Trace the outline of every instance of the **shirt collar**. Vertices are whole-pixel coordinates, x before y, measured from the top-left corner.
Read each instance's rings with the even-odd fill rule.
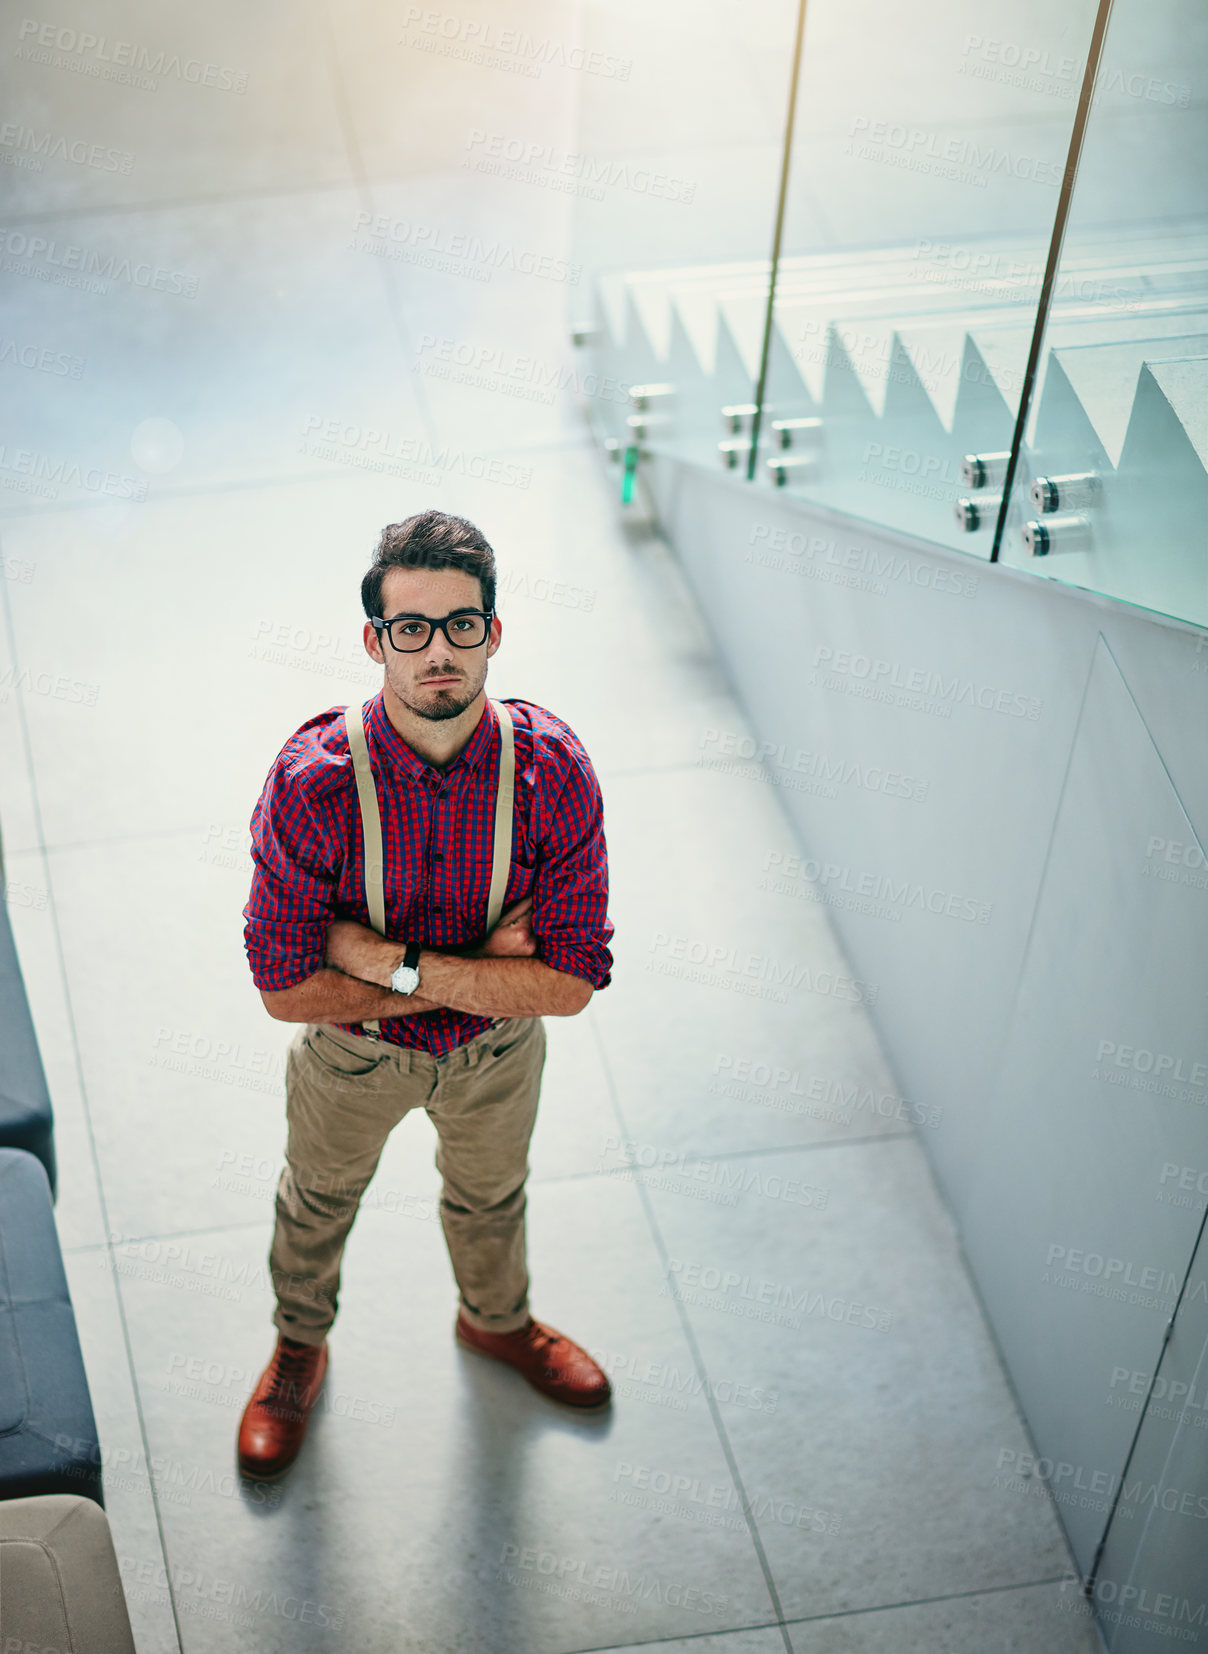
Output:
[[[494,745],[498,718],[490,699],[486,700],[482,714],[466,745],[443,770],[438,769],[415,752],[396,731],[385,711],[383,692],[379,691],[369,705],[367,722],[373,744],[398,768],[418,779],[448,776],[463,768],[477,770]]]

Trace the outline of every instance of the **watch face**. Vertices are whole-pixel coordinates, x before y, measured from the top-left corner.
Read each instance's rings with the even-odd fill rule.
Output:
[[[419,984],[419,971],[404,964],[399,966],[392,976],[392,987],[395,992],[406,993],[414,992]]]

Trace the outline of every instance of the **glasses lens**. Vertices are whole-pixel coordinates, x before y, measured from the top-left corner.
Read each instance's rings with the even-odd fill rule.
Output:
[[[460,647],[475,647],[481,645],[486,635],[487,622],[482,615],[476,614],[454,616],[447,623],[447,633],[454,645]]]
[[[431,638],[432,628],[429,622],[421,619],[398,618],[390,622],[389,628],[391,640],[395,648],[403,652],[416,652],[426,648]],[[445,632],[454,647],[467,648],[481,646],[487,634],[487,621],[480,613],[452,616],[446,623]]]
[[[388,625],[390,639],[395,649],[404,652],[418,651],[426,647],[431,634],[431,627],[425,620],[395,619]]]

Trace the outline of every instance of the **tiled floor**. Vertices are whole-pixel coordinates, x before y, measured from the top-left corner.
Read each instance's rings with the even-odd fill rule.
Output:
[[[768,855],[793,848],[775,790],[707,767],[710,733],[745,726],[672,559],[638,514],[624,516],[570,394],[515,395],[532,380],[445,375],[450,350],[565,364],[571,205],[566,195],[463,168],[468,132],[517,129],[545,143],[571,143],[576,87],[563,69],[529,79],[397,42],[397,15],[366,0],[329,19],[317,4],[212,9],[207,21],[176,19],[174,48],[249,74],[246,95],[164,80],[150,92],[14,57],[5,74],[30,127],[68,121],[135,158],[119,175],[61,163],[21,174],[24,232],[197,280],[194,296],[119,274],[97,293],[11,267],[4,276],[9,332],[81,363],[78,374],[0,365],[23,400],[0,438],[68,466],[32,496],[6,458],[0,651],[0,805],[9,904],[55,1105],[62,1176],[57,1212],[105,1457],[108,1507],[141,1653],[356,1649],[365,1654],[550,1654],[638,1647],[697,1654],[963,1654],[968,1649],[1090,1654],[1096,1639],[1061,1583],[1069,1558],[1049,1503],[1008,1490],[998,1466],[1028,1444],[926,1164],[821,908],[792,910],[759,888]],[[549,705],[581,734],[605,789],[615,978],[579,1019],[548,1020],[549,1056],[529,1190],[536,1311],[585,1342],[612,1371],[617,1404],[605,1419],[573,1418],[452,1343],[453,1287],[437,1221],[431,1127],[411,1119],[390,1143],[350,1244],[327,1397],[299,1465],[279,1488],[244,1488],[234,1474],[233,1430],[272,1339],[266,1255],[283,1136],[282,1055],[292,1030],[265,1017],[241,950],[248,817],[272,757],[303,718],[377,687],[359,644],[358,581],[380,525],[435,503],[479,521],[499,554],[505,639],[489,688]],[[169,25],[152,7],[126,7],[110,31],[156,42]],[[431,233],[387,236],[393,257],[356,245],[367,214]],[[745,64],[748,96],[767,93],[767,50]],[[516,20],[549,29],[557,11],[532,4]]]

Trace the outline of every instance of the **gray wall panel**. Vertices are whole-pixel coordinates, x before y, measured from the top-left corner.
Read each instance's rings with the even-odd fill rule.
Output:
[[[1109,650],[1100,641],[1075,742],[1002,1061],[981,1119],[984,1154],[966,1189],[965,1247],[1008,1360],[1040,1454],[1061,1464],[1050,1479],[1080,1566],[1089,1570],[1136,1418],[1122,1404],[1130,1388],[1120,1375],[1151,1371],[1195,1244],[1200,1212],[1170,1199],[1180,1183],[1166,1168],[1208,1166],[1205,1150],[1208,1056],[1203,1009],[1208,986],[1207,896],[1152,877],[1151,841],[1186,837],[1187,819]]]
[[[757,735],[784,750],[771,763],[782,771],[780,793],[809,857],[846,868],[849,886],[866,875],[970,899],[990,907],[989,924],[971,923],[890,902],[891,918],[855,912],[859,891],[821,890],[856,975],[878,985],[878,1025],[907,1094],[943,1107],[944,1125],[930,1143],[953,1204],[979,1150],[976,1101],[988,1087],[1021,957],[1096,631],[1055,644],[1018,576],[843,519],[806,511],[764,491],[753,510],[751,494],[719,477],[687,490],[661,462],[651,468],[665,504],[662,512]],[[950,716],[824,686],[814,662],[825,648],[888,662],[901,681],[920,671],[994,693],[1002,689],[1040,702],[1037,719],[949,703]],[[901,775],[924,790],[921,802],[851,781],[805,792],[788,784],[798,752]],[[753,524],[763,529],[779,569],[746,562]],[[776,551],[777,534],[789,544],[823,545],[819,552]],[[908,575],[877,577],[892,558]],[[972,598],[954,595],[957,577],[974,589]],[[858,691],[861,680],[840,672],[837,680]]]
[[[1167,1349],[1127,1475],[1094,1588],[1096,1604],[1111,1654],[1153,1654],[1190,1641],[1202,1646],[1208,1635],[1208,1367],[1208,1247],[1200,1245],[1172,1339]],[[1140,1408],[1145,1396],[1132,1397]]]
[[[1121,1393],[1156,1357],[1166,1313],[1193,1247],[1198,1209],[1171,1184],[1208,1166],[1208,1093],[1196,1064],[1208,1060],[1208,878],[1200,852],[1208,817],[1208,647],[1197,629],[1019,570],[995,567],[743,484],[654,459],[644,472],[664,528],[684,565],[801,844],[802,863],[769,867],[787,901],[824,901],[855,975],[873,985],[872,1012],[903,1095],[942,1111],[938,1127],[920,1134],[957,1221],[1041,1452],[1071,1467],[1061,1479],[1085,1483],[1059,1502],[1081,1564],[1088,1563],[1107,1511],[1102,1489],[1120,1469],[1135,1420]],[[1133,1089],[1092,1076],[1102,1042],[1179,1060],[1174,1096]],[[1157,1291],[1126,1285],[1157,1305],[1100,1297],[1084,1254]],[[1083,1254],[1069,1286],[1041,1280],[1051,1247]],[[701,724],[700,761],[723,764],[728,736]],[[869,765],[902,778],[896,790],[870,775]],[[929,911],[931,898],[952,898],[956,912]],[[923,688],[941,709],[910,699]]]

